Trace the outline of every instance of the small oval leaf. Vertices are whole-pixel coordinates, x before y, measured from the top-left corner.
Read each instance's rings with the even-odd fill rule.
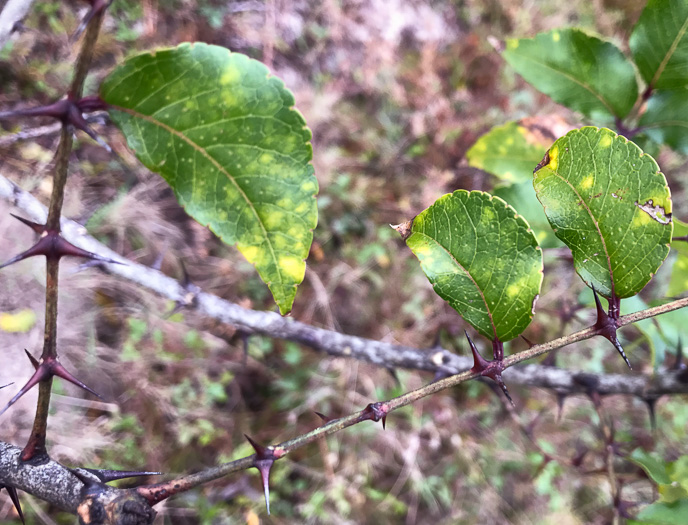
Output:
[[[271,76],[263,64],[218,46],[186,43],[175,48],[134,56],[116,68],[101,85],[100,96],[108,105],[111,118],[126,136],[129,145],[145,165],[165,178],[188,213],[201,224],[207,225],[228,244],[235,244],[267,283],[282,314],[290,312],[298,283],[304,279],[305,265],[317,219],[316,195],[318,186],[310,163],[312,156],[311,135],[301,114],[293,108],[294,98],[279,79]]]
[[[616,46],[576,29],[559,29],[537,35],[534,39],[508,39],[502,56],[525,80],[557,102],[593,118],[625,117],[633,107],[638,95],[638,89],[633,66]]]
[[[665,178],[652,157],[643,153],[637,145],[605,128],[585,127],[569,133],[555,142],[548,152],[548,162],[535,173],[534,184],[537,195],[556,234],[572,251],[576,271],[585,282],[607,297],[615,296],[621,298],[633,296],[648,283],[668,254],[673,229],[670,192]]]
[[[526,221],[501,199],[480,191],[457,190],[438,199],[434,204],[414,218],[410,235],[405,239],[408,245],[421,262],[421,266],[437,293],[480,333],[492,340],[508,341],[518,336],[530,324],[543,277],[542,252]]]
[[[688,134],[686,130],[688,126],[688,90],[685,86],[672,90],[655,91],[648,100],[645,111],[640,119],[639,124],[643,132],[651,139],[660,144],[665,144],[684,155],[688,153]]]

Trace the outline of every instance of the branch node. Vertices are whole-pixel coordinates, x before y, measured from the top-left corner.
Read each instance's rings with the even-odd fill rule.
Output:
[[[471,369],[471,372],[480,374],[482,376],[490,378],[500,387],[512,406],[515,406],[514,403],[502,378],[502,373],[504,369],[503,355],[503,343],[496,338],[493,342],[493,351],[494,359],[490,361],[485,360],[478,351],[474,343],[469,336],[466,330],[464,331],[470,346],[474,361],[474,365]]]
[[[596,306],[597,318],[594,328],[597,330],[597,335],[601,336],[610,341],[622,357],[630,370],[632,367],[623,349],[617,336],[618,323],[620,307],[620,299],[616,297],[613,293],[611,299],[609,299],[609,312],[605,312],[594,286],[592,288]]]
[[[269,494],[269,477],[271,469],[275,461],[286,455],[286,451],[280,447],[275,447],[271,446],[265,447],[259,444],[247,435],[244,435],[256,452],[253,461],[253,466],[260,472],[264,492],[267,514],[270,515]]]

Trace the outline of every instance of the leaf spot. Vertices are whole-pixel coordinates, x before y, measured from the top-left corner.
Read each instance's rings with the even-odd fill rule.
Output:
[[[670,213],[667,214],[663,206],[657,205],[655,206],[652,199],[649,199],[645,204],[641,205],[636,200],[635,204],[637,207],[648,215],[653,219],[661,224],[669,224],[671,221],[672,214]]]

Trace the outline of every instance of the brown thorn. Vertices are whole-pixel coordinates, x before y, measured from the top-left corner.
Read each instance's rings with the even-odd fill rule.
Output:
[[[72,244],[61,236],[58,231],[45,231],[36,244],[24,252],[20,254],[0,265],[0,269],[30,257],[42,255],[49,259],[58,259],[65,256],[70,256],[79,257],[112,264],[124,264],[124,263],[84,250]]]
[[[640,399],[645,403],[648,410],[649,417],[652,431],[656,431],[657,426],[656,425],[656,404],[659,397],[646,397]]]
[[[534,347],[535,345],[534,343],[524,336],[522,334],[520,337],[525,341],[528,346],[529,349]]]
[[[99,398],[103,399],[99,394],[77,379],[70,373],[66,370],[56,357],[51,357],[39,361],[34,373],[28,381],[0,412],[0,417],[27,392],[37,384],[50,378],[56,376],[61,378],[85,390]],[[35,360],[28,353],[33,365]]]
[[[568,394],[560,392],[556,392],[557,400],[557,405],[558,409],[557,414],[557,421],[558,423],[562,420],[561,419],[563,413],[564,403],[568,395]]]
[[[35,370],[37,370],[40,365],[39,361],[30,353],[29,353],[27,349],[25,349],[25,352]]]
[[[677,343],[676,359],[672,369],[676,370],[680,370],[686,368],[686,366],[683,362],[683,356],[684,358],[682,342],[680,336]]]
[[[270,515],[269,484],[269,475],[274,462],[285,454],[284,449],[277,449],[273,447],[265,447],[259,444],[247,435],[244,435],[256,452],[253,462],[253,466],[259,471],[264,491],[265,502],[268,515]]]
[[[18,220],[32,229],[36,233],[40,235],[45,231],[45,226],[34,222],[14,214],[10,213],[11,216]]]
[[[0,484],[0,489],[5,488],[9,495],[9,497],[13,504],[22,523],[25,524],[25,520],[18,495],[17,489],[13,487]]]
[[[383,429],[385,429],[387,416],[390,412],[390,408],[388,404],[384,402],[375,402],[367,405],[361,412],[358,418],[359,421],[363,421],[370,420],[375,422],[382,421]]]
[[[496,357],[493,361],[487,361],[481,356],[466,330],[464,330],[466,336],[468,340],[474,360],[474,365],[471,369],[471,372],[480,374],[481,376],[488,377],[496,382],[512,405],[516,407],[502,378],[501,372],[503,371],[503,347],[501,342],[497,340],[493,340],[493,354],[496,356],[501,356],[501,359]]]
[[[117,480],[134,477],[141,477],[146,476],[161,475],[161,472],[137,471],[126,471],[103,469],[81,468],[84,470],[96,476],[102,483],[106,483]]]
[[[315,411],[313,412],[326,424],[333,420],[329,417],[319,412]]]

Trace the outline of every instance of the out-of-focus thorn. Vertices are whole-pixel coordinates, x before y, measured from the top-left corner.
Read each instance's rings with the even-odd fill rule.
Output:
[[[71,37],[72,41],[76,41],[81,35],[92,19],[98,14],[104,11],[108,7],[110,6],[113,0],[89,0],[90,5],[91,3],[91,8],[84,17],[77,28],[75,32]]]
[[[192,283],[186,267],[182,261],[180,261],[182,272],[182,279],[180,283],[185,292],[182,298],[177,300],[173,309],[166,317],[169,317],[180,311],[184,308],[191,306],[195,306],[197,302],[197,296],[200,290],[197,286]]]
[[[27,352],[35,368],[35,372],[27,382],[0,412],[0,417],[28,391],[37,384],[50,378],[56,376],[61,378],[85,390],[99,398],[103,399],[99,394],[77,379],[69,372],[62,365],[57,357],[50,357],[36,362]]]
[[[259,444],[247,435],[244,435],[254,449],[256,454],[254,455],[253,465],[260,473],[263,486],[267,512],[270,516],[269,497],[269,477],[271,469],[275,461],[286,455],[286,451],[282,448],[269,446],[265,447]]]
[[[83,116],[83,111],[93,111],[106,109],[107,105],[98,97],[86,97],[77,101],[70,97],[68,97],[48,105],[30,108],[26,108],[10,111],[0,112],[0,119],[14,118],[19,117],[48,117],[57,119],[78,129],[87,134],[99,144],[110,152],[112,151],[109,145],[93,131],[86,120]]]
[[[361,412],[358,417],[358,421],[363,421],[370,420],[375,422],[382,421],[383,429],[386,427],[386,418],[390,411],[390,406],[385,402],[369,403]]]
[[[246,331],[242,330],[238,330],[238,334],[241,339],[242,343],[243,357],[243,367],[246,368],[248,361],[249,351],[250,333]]]
[[[558,392],[556,393],[557,401],[557,405],[558,409],[557,414],[557,422],[559,423],[561,420],[563,412],[564,404],[568,394],[562,392]]]
[[[472,372],[491,379],[497,383],[511,404],[515,407],[515,405],[502,378],[502,371],[504,370],[503,361],[503,346],[501,350],[496,347],[502,344],[499,341],[493,342],[493,353],[496,357],[493,361],[487,361],[481,356],[466,330],[464,330],[466,336],[474,359],[474,365],[471,369]]]
[[[576,453],[571,460],[571,465],[575,467],[580,467],[583,462],[585,457],[590,450],[586,447],[579,444],[577,447]]]
[[[619,309],[620,299],[613,297],[609,300],[609,313],[605,312],[594,286],[592,286],[593,293],[596,306],[597,320],[594,326],[597,330],[599,335],[610,341],[622,357],[630,369],[633,369],[619,341],[617,336]]]
[[[677,370],[681,370],[687,367],[683,360],[684,355],[681,337],[679,337],[677,342],[676,359],[672,368],[672,369]]]
[[[652,431],[655,432],[657,427],[656,422],[656,404],[659,397],[648,396],[650,397],[645,397],[641,398],[645,404],[647,408]]]
[[[5,485],[0,484],[0,489],[6,489],[9,495],[9,497],[13,504],[16,510],[18,516],[23,524],[25,524],[25,520],[18,495],[17,489],[13,487]]]
[[[401,382],[398,376],[397,370],[395,368],[387,367],[386,369],[394,381],[396,386],[400,388],[402,387]]]
[[[13,384],[14,384],[13,382],[11,383],[9,383],[5,385],[0,386],[0,389],[4,388]]]
[[[329,417],[319,412],[315,411],[313,412],[326,424],[333,420]]]

